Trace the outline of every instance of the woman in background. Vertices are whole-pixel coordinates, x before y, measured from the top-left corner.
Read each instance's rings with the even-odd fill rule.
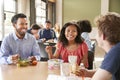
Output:
[[[91,40],[89,36],[89,34],[92,30],[92,27],[89,20],[79,20],[77,23],[79,26],[82,33],[81,34],[82,37],[85,41],[88,47],[88,50],[91,51],[92,51]]]
[[[92,48],[94,48],[92,44],[91,45],[91,40],[89,36],[89,34],[92,30],[92,27],[89,20],[79,20],[77,23],[79,26],[82,33],[81,34],[82,37],[85,41],[88,47],[88,61],[89,65],[88,69],[93,69],[93,65],[94,55],[94,49]]]
[[[58,38],[60,34],[60,29],[61,31],[60,26],[58,23],[56,23],[53,28],[56,34],[57,39]]]

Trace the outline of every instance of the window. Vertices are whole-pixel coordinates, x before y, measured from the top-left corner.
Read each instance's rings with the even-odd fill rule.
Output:
[[[15,0],[4,0],[4,17],[5,15],[4,24],[4,32],[5,36],[14,30],[13,25],[12,27],[11,19],[14,14],[15,16],[16,10],[16,4]],[[9,2],[9,3],[8,4],[8,2]]]
[[[16,0],[0,0],[0,18],[1,16],[0,21],[0,39],[1,41],[4,37],[5,36],[9,33],[13,31],[13,27],[11,23],[11,18],[16,12]]]
[[[40,0],[36,0],[35,4],[36,2],[36,23],[39,24],[44,24],[44,23],[46,20],[46,3]]]

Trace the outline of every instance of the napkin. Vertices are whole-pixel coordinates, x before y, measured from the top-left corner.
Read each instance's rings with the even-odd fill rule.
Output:
[[[63,76],[51,74],[49,74],[47,80],[80,80],[80,78],[76,76]]]

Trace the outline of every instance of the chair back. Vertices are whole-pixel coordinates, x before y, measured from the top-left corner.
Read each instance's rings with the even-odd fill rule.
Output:
[[[39,42],[38,43],[38,44],[40,48],[41,61],[46,61],[50,58],[48,58],[48,54],[45,50],[46,45],[43,44],[45,43]],[[54,53],[56,48],[54,46],[52,49],[53,53]]]
[[[93,69],[93,64],[95,53],[96,41],[97,40],[93,40],[92,43],[91,47],[92,45],[92,50],[90,51],[88,51],[88,62],[89,66],[88,69]]]
[[[2,43],[2,42],[1,40],[0,43],[0,47]]]

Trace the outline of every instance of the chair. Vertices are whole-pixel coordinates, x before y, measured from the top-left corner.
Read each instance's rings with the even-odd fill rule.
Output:
[[[1,40],[0,43],[0,47],[2,43],[2,42]]]
[[[42,42],[38,42],[38,44],[40,48],[41,61],[47,61],[49,59],[48,56],[47,52],[45,50],[46,44],[45,46]],[[53,54],[56,48],[54,46],[52,50],[53,52]]]
[[[96,41],[92,41],[92,47],[93,45],[92,51],[88,51],[88,65],[89,65],[88,69],[93,69],[93,64],[95,52]]]

